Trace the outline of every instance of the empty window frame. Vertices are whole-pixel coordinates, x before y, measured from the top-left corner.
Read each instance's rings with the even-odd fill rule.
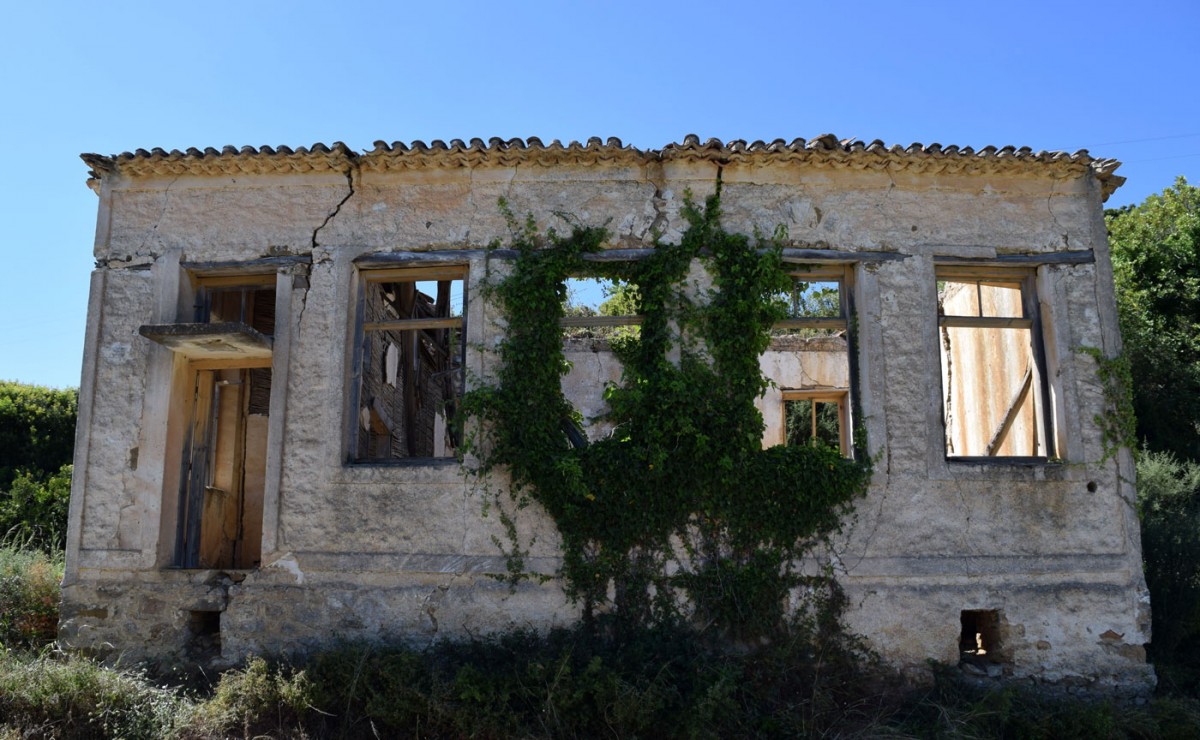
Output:
[[[776,299],[786,307],[786,317],[775,324],[773,335],[828,336],[843,334],[847,331],[849,310],[845,289],[847,268],[843,265],[799,267],[790,272],[791,284],[789,289],[777,295]]]
[[[844,391],[793,391],[783,391],[785,440],[786,445],[822,445],[836,449],[844,456],[851,455],[848,406],[848,393]]]
[[[564,339],[606,339],[638,331],[636,327],[641,323],[641,317],[636,314],[639,298],[636,285],[616,279],[592,277],[573,277],[565,280],[564,317],[560,320]]]
[[[1036,293],[1036,274],[1034,269],[958,267],[938,267],[937,273],[939,340],[946,456],[950,458],[1019,458],[1044,459],[1055,456],[1039,302]]]
[[[846,287],[849,283],[850,265],[797,265],[790,267],[790,287],[775,297],[785,309],[785,318],[773,326],[770,345],[761,360],[764,371],[778,391],[770,390],[764,400],[769,404],[780,403],[778,410],[764,406],[764,419],[767,423],[767,444],[821,444],[837,449],[845,456],[853,456],[850,403],[850,356],[849,317],[852,309]]]
[[[467,270],[466,266],[439,266],[363,271],[358,299],[354,391],[355,418],[351,426],[350,441],[351,458],[360,463],[455,457],[459,442],[454,422],[462,392],[465,349],[465,289]]]

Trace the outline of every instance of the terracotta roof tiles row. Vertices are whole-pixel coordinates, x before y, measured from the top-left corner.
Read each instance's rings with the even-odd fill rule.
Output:
[[[115,155],[82,154],[93,179],[116,173],[131,177],[155,175],[277,173],[323,171],[344,172],[351,163],[367,171],[457,167],[610,163],[640,166],[654,161],[705,160],[723,164],[777,161],[802,162],[810,166],[878,170],[916,170],[922,172],[1043,171],[1047,168],[1082,173],[1088,170],[1101,181],[1105,197],[1125,181],[1114,173],[1120,163],[1114,159],[1093,158],[1088,152],[1040,151],[1012,146],[975,148],[938,144],[888,145],[878,139],[868,142],[825,134],[812,139],[724,142],[692,135],[658,149],[638,149],[615,138],[592,137],[585,142],[552,140],[548,145],[537,137],[504,139],[498,138],[404,143],[376,141],[370,151],[356,152],[341,142],[293,148],[287,146],[233,147],[178,150],[142,149]]]

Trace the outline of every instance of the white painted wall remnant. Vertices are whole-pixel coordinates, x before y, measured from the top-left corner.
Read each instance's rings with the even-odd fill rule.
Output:
[[[420,639],[569,624],[580,616],[555,580],[523,583],[514,593],[489,577],[506,569],[493,537],[505,535],[497,516],[484,516],[470,480],[453,456],[368,463],[355,443],[374,433],[383,445],[398,424],[429,439],[434,455],[454,453],[450,410],[418,394],[378,408],[361,403],[364,376],[402,392],[407,365],[392,351],[362,352],[363,336],[415,331],[359,324],[366,283],[438,282],[449,265],[465,296],[462,316],[423,315],[409,359],[431,369],[422,382],[444,399],[458,392],[437,368],[453,368],[468,385],[492,378],[505,323],[481,283],[507,267],[487,246],[510,235],[497,199],[546,228],[564,211],[614,230],[608,250],[647,250],[684,232],[683,192],[702,202],[721,178],[723,226],[744,235],[787,227],[786,259],[798,270],[840,275],[845,324],[816,334],[782,333],[759,361],[773,384],[761,400],[765,445],[782,442],[785,400],[815,393],[844,394],[847,432],[876,461],[874,479],[836,546],[839,581],[849,597],[848,625],[894,665],[920,674],[930,659],[952,663],[990,643],[1004,676],[1137,692],[1154,684],[1141,647],[1150,639],[1129,455],[1107,458],[1095,417],[1105,411],[1091,359],[1073,348],[1115,349],[1118,338],[1108,248],[1099,222],[1103,200],[1122,181],[1112,160],[1010,149],[894,148],[824,137],[774,145],[685,141],[656,151],[606,144],[510,143],[388,146],[359,154],[345,147],[84,155],[101,201],[85,356],[60,640],[137,659],[186,651],[190,615],[219,610],[223,659],[236,660],[248,650],[305,650],[332,639],[400,635]],[[232,542],[234,567],[188,567],[178,546],[191,530],[211,534],[214,522],[188,520],[187,492],[204,485],[204,420],[194,392],[200,371],[241,378],[266,414],[217,408],[222,429],[247,431],[259,445],[221,445],[220,464],[252,470],[257,482],[222,508],[222,548]],[[187,356],[139,335],[140,326],[193,323],[206,295],[242,284],[270,294],[254,315],[275,317],[269,349],[253,359],[204,359],[202,325]],[[1037,319],[1002,341],[971,342],[1015,309],[982,311],[986,330],[963,328],[964,309],[939,310],[939,284],[972,279],[1025,281],[1022,296],[1038,305]],[[563,345],[572,368],[561,381],[593,441],[607,434],[603,386],[621,381],[621,366],[601,339],[579,339]],[[534,572],[555,573],[559,538],[548,518],[533,506],[513,512]],[[1030,400],[1013,404],[1017,389],[992,371],[1040,348]],[[688,275],[700,296],[709,278],[697,263]],[[1018,410],[999,444],[987,450],[1012,407]],[[446,357],[456,332],[462,332],[461,356]],[[977,438],[959,435],[969,421]]]

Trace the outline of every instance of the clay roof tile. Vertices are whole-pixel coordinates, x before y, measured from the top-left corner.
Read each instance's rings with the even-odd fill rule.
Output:
[[[888,145],[876,138],[868,143],[856,138],[839,139],[829,132],[808,140],[804,138],[724,142],[713,137],[703,141],[691,132],[680,141],[657,149],[640,150],[615,138],[588,137],[585,144],[574,140],[565,145],[556,138],[547,145],[538,137],[480,139],[423,142],[375,141],[372,150],[359,154],[341,142],[293,148],[286,146],[191,148],[185,150],[143,149],[107,156],[96,154],[81,154],[94,180],[117,172],[128,176],[270,172],[343,171],[351,160],[373,170],[438,167],[509,166],[525,163],[550,166],[560,162],[622,162],[635,164],[668,159],[706,160],[722,163],[770,160],[804,162],[817,166],[943,170],[947,167],[1017,168],[1024,172],[1052,166],[1090,172],[1101,180],[1105,196],[1125,181],[1114,173],[1120,163],[1112,159],[1093,159],[1087,151],[1033,151],[1030,147],[986,146],[976,150],[968,146],[932,144]]]

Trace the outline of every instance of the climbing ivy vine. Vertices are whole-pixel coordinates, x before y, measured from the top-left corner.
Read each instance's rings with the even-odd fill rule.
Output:
[[[682,211],[689,225],[678,244],[656,243],[651,257],[629,263],[588,262],[583,255],[599,251],[607,235],[604,229],[573,224],[569,234],[538,230],[531,217],[521,224],[508,213],[516,257],[507,275],[492,281],[486,291],[506,316],[507,332],[498,349],[496,384],[471,391],[463,401],[467,416],[478,419],[486,433],[469,445],[485,475],[503,465],[511,476],[510,494],[519,502],[537,501],[552,518],[562,538],[564,579],[569,595],[581,601],[587,621],[601,611],[616,615],[620,624],[643,625],[686,615],[715,634],[740,640],[767,635],[783,627],[788,590],[814,581],[798,572],[796,562],[837,528],[870,479],[870,461],[846,459],[828,446],[762,446],[764,422],[754,403],[769,385],[758,364],[770,341],[770,329],[786,310],[777,297],[790,283],[781,258],[781,235],[749,237],[724,231],[720,223],[720,181],[702,208],[688,198]],[[641,331],[612,338],[612,347],[623,365],[623,381],[605,390],[613,434],[595,442],[572,445],[566,432],[580,417],[562,393],[560,380],[567,370],[560,330],[568,277],[586,275],[618,279],[636,287]],[[711,286],[689,289],[689,269],[697,260],[705,266]]]
[[[1104,414],[1098,414],[1093,418],[1103,433],[1104,454],[1102,462],[1116,455],[1122,447],[1128,447],[1136,458],[1139,450],[1136,429],[1137,421],[1133,403],[1133,381],[1131,364],[1127,355],[1123,354],[1108,358],[1098,347],[1080,346],[1078,351],[1091,357],[1096,362],[1098,378],[1103,389],[1106,410]]]

